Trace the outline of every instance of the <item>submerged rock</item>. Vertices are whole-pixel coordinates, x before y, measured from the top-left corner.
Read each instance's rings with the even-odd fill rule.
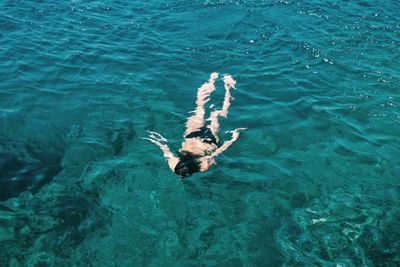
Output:
[[[5,154],[0,154],[0,201],[4,201],[10,198],[17,197],[23,192],[28,191],[35,194],[42,186],[46,184],[61,171],[61,166],[57,164],[53,165],[43,162],[25,162],[19,159],[15,155]]]

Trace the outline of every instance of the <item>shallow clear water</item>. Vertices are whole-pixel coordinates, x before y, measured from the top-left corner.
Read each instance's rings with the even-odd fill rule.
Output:
[[[400,4],[395,1],[168,1],[3,1],[0,5],[0,171],[0,266],[396,266],[400,265],[400,110],[400,18]],[[159,131],[168,138],[176,151],[179,147],[186,117],[193,108],[197,89],[213,71],[232,74],[238,83],[228,118],[221,121],[221,139],[230,138],[224,131],[240,127],[249,128],[231,148],[218,158],[218,165],[207,172],[193,175],[182,184],[168,168],[158,148],[139,138],[146,136],[146,130]],[[219,107],[224,96],[220,80],[211,102]]]

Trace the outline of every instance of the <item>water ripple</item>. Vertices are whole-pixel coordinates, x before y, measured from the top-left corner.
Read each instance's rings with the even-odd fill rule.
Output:
[[[0,166],[0,183],[8,186],[26,183],[0,204],[0,265],[65,266],[81,265],[162,266],[185,265],[230,266],[292,266],[305,265],[366,266],[399,265],[399,153],[400,117],[399,104],[399,9],[396,1],[362,1],[342,2],[314,0],[306,3],[293,1],[207,0],[158,2],[100,1],[36,2],[20,1],[2,1],[0,15],[0,159],[15,163],[13,168]],[[227,152],[219,158],[217,167],[181,183],[167,168],[160,152],[141,139],[148,130],[160,129],[169,140],[174,151],[179,147],[187,112],[193,109],[197,89],[213,71],[232,74],[238,82],[228,119],[221,119],[221,141],[230,138],[224,131],[240,127],[249,128]],[[220,108],[223,98],[222,85],[219,80],[210,104]],[[57,174],[47,175],[47,169],[56,166]],[[32,169],[31,175],[23,174],[24,166]]]

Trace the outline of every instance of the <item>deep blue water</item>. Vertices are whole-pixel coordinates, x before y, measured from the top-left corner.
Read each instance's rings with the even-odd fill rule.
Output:
[[[199,1],[30,1],[4,0],[0,5],[0,266],[400,266],[400,87],[400,5],[398,1]],[[167,137],[175,150],[179,148],[188,112],[194,109],[197,89],[213,71],[230,74],[238,81],[228,118],[221,121],[221,139],[230,138],[223,132],[239,127],[249,128],[230,149],[218,158],[218,165],[207,172],[193,175],[182,183],[168,168],[158,148],[139,138],[147,135],[146,130],[155,130]],[[224,90],[220,80],[211,102],[218,108],[221,104]]]

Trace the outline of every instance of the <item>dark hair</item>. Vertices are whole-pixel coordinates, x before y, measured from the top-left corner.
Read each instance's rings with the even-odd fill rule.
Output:
[[[200,172],[200,165],[198,159],[198,157],[188,154],[179,154],[180,160],[174,169],[174,172],[182,178],[187,177],[191,175],[196,172]]]

